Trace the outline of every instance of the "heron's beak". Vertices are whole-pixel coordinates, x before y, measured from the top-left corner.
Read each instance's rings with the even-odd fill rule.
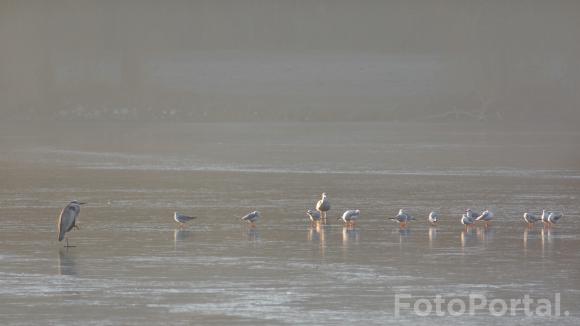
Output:
[[[82,205],[87,204],[84,202],[81,202],[77,204]]]

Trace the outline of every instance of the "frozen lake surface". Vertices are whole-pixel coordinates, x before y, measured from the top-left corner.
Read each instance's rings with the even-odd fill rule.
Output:
[[[353,323],[407,325],[459,324],[472,325],[535,324],[580,325],[580,204],[579,132],[489,130],[443,125],[359,123],[345,124],[209,124],[172,124],[88,123],[79,125],[73,122],[24,128],[5,124],[0,133],[0,325],[42,325],[339,324]],[[559,293],[561,317],[527,317],[521,308],[502,317],[491,316],[488,309],[480,309],[473,315],[424,318],[407,309],[395,316],[395,295],[410,295],[406,302],[437,297],[467,299],[473,294],[492,299],[544,298],[553,300]],[[68,201],[75,199],[88,202],[80,213],[80,229],[67,234],[74,247],[66,249],[56,239],[56,217]],[[526,228],[521,218],[525,209],[538,212],[543,208],[564,211],[566,216],[553,229]],[[465,231],[459,220],[464,208],[492,209],[497,217],[489,228],[478,227]],[[314,205],[324,190],[332,202],[328,225],[310,226],[304,211]],[[346,229],[335,219],[346,209],[361,209],[361,218],[355,229]],[[417,218],[405,231],[387,219],[404,206]],[[253,210],[260,210],[263,217],[253,229],[239,222],[238,218]],[[174,211],[199,217],[182,230],[177,229],[172,217]],[[441,213],[441,222],[436,228],[426,224],[427,214],[434,209]]]

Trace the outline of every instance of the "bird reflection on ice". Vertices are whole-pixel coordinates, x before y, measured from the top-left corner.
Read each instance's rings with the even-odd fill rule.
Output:
[[[187,240],[187,239],[191,238],[192,234],[192,232],[188,230],[179,229],[175,229],[177,230],[174,230],[174,240],[175,242]]]
[[[550,228],[542,228],[540,231],[541,244],[542,248],[542,257],[545,257],[546,251],[547,250],[551,250],[553,246],[555,233],[554,229]]]
[[[188,230],[184,230],[180,228],[174,230],[174,249],[177,249],[179,242],[183,242],[187,240],[192,237],[192,232]]]
[[[78,272],[74,255],[66,248],[60,248],[59,253],[59,274],[61,275],[78,276]]]
[[[318,242],[319,244],[321,255],[324,256],[326,249],[326,238],[331,226],[319,223],[312,225],[308,230],[307,237],[308,241],[313,242]]]
[[[461,230],[460,237],[462,249],[468,246],[473,246],[476,240],[476,234],[474,229],[472,228],[467,228],[462,231]]]
[[[494,229],[491,227],[487,226],[485,227],[478,227],[476,230],[477,237],[482,243],[486,244],[490,241],[492,241],[495,233]]]
[[[432,247],[434,242],[437,238],[437,227],[429,227],[428,232],[429,244],[430,248]]]
[[[350,244],[358,244],[359,238],[359,230],[348,227],[343,227],[342,234],[342,240],[343,248],[347,249]]]
[[[248,241],[253,242],[259,241],[260,239],[260,235],[259,231],[255,228],[251,228],[247,230],[247,237]]]

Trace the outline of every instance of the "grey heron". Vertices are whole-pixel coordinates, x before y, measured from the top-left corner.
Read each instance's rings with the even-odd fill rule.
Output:
[[[78,202],[77,200],[73,200],[64,208],[62,210],[58,219],[57,225],[58,235],[58,240],[59,242],[66,239],[66,247],[74,247],[69,245],[66,237],[66,233],[70,231],[74,228],[79,229],[79,228],[76,224],[76,222],[80,212],[80,206],[86,203]]]

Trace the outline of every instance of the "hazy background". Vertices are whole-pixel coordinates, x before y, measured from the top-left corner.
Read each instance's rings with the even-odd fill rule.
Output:
[[[580,74],[580,1],[574,1],[290,1],[227,0],[197,1],[89,1],[85,0],[25,1],[0,0],[0,116],[1,120],[24,119],[231,121],[272,120],[278,121],[357,120],[491,121],[500,123],[549,121],[561,124],[578,122]]]
[[[434,1],[290,1],[152,1],[80,0],[0,1],[0,325],[331,325],[342,324],[387,325],[580,325],[580,150],[580,86],[580,0],[566,1]],[[516,316],[495,317],[483,310],[474,316],[429,318],[407,313],[394,319],[394,295],[408,293],[417,298],[465,298],[472,293],[491,299],[550,298],[561,292],[563,318],[527,318],[520,309]],[[74,248],[66,249],[58,242],[55,221],[62,208],[73,199],[86,202],[79,217],[80,229],[67,234]],[[538,214],[543,209],[564,211],[564,217],[554,228],[527,228],[521,218],[525,210]],[[496,214],[492,226],[466,229],[458,222],[466,208],[491,210]],[[315,205],[322,192],[328,192],[332,205],[327,225],[311,226],[304,212]],[[417,218],[406,230],[386,219],[405,207]],[[347,209],[361,209],[360,223],[351,230],[336,219]],[[254,209],[263,214],[256,228],[245,227],[238,219]],[[182,230],[172,221],[174,211],[199,217]],[[439,227],[430,227],[425,218],[432,209],[441,214]]]

